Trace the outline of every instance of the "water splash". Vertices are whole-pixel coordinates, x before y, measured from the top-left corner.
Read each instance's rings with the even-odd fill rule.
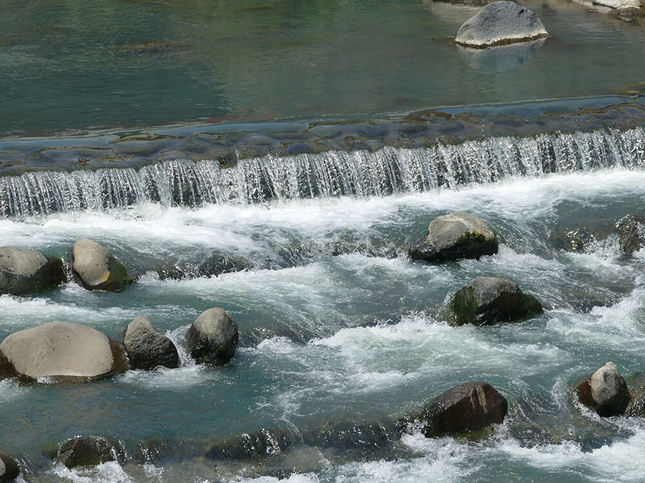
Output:
[[[645,165],[645,131],[642,127],[628,130],[600,130],[589,132],[542,134],[535,137],[498,137],[452,145],[439,144],[431,147],[410,149],[387,147],[377,151],[334,151],[285,157],[268,156],[241,160],[232,168],[221,168],[217,161],[196,162],[179,160],[154,164],[137,169],[119,168],[65,172],[32,172],[17,176],[0,178],[0,216],[11,217],[81,210],[101,210],[124,207],[143,202],[153,202],[168,206],[197,206],[209,203],[256,203],[279,199],[294,199],[348,195],[361,196],[385,196],[393,193],[426,191],[441,188],[452,188],[466,184],[495,182],[512,176],[535,177],[548,173],[582,171],[613,167],[639,168]]]

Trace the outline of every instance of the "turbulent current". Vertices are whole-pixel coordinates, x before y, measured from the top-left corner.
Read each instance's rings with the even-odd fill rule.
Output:
[[[502,138],[415,150],[393,149],[243,160],[226,170],[214,162],[171,162],[139,168],[62,173],[40,172],[0,179],[2,244],[32,248],[66,258],[75,239],[87,236],[102,242],[139,278],[122,293],[88,292],[71,282],[54,291],[28,297],[0,296],[0,339],[17,330],[56,320],[88,324],[117,339],[132,318],[145,315],[180,348],[181,368],[133,372],[89,385],[26,385],[12,379],[0,382],[0,448],[19,457],[29,481],[309,481],[493,481],[498,480],[642,481],[645,422],[639,418],[601,418],[579,406],[571,389],[579,379],[611,360],[626,377],[645,371],[645,258],[642,251],[627,259],[619,253],[615,222],[627,214],[641,214],[645,194],[645,131],[633,130]],[[510,402],[506,421],[481,439],[446,438],[428,439],[415,433],[393,438],[387,424],[453,386],[473,379],[492,383]],[[448,325],[444,312],[451,294],[481,274],[508,277],[542,301],[546,313],[523,323],[482,327]],[[431,218],[455,210],[467,210],[489,222],[503,240],[498,255],[440,265],[418,263],[408,259],[405,249],[423,235]],[[197,366],[185,352],[185,332],[197,315],[214,305],[225,308],[240,326],[240,348],[231,363],[218,369]],[[124,443],[127,461],[68,471],[48,457],[59,442],[78,434],[110,436]],[[237,457],[223,458],[212,448],[224,441],[250,441],[264,435]],[[567,233],[584,227],[591,235],[580,250],[568,251]],[[230,270],[207,270],[212,257],[236,261]]]
[[[223,168],[215,161],[172,161],[145,166],[138,170],[123,168],[73,171],[68,173],[47,171],[0,178],[0,215],[15,216],[88,209],[95,210],[123,207],[146,201],[157,202],[165,206],[197,206],[208,203],[254,203],[272,200],[296,199],[345,195],[380,196],[396,193],[419,192],[440,188],[451,188],[473,183],[493,182],[512,176],[534,177],[548,173],[559,173],[613,167],[641,167],[645,154],[645,132],[641,127],[629,130],[606,130],[525,137],[502,137],[415,149],[385,148],[375,151],[334,151],[285,157],[268,156],[241,160],[232,168]]]

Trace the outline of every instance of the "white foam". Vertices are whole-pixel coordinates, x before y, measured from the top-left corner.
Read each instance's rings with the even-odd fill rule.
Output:
[[[351,229],[366,233],[379,226],[405,224],[406,213],[410,210],[449,211],[461,209],[500,214],[521,227],[527,220],[552,215],[555,206],[563,200],[585,201],[593,197],[611,200],[618,195],[642,194],[645,181],[645,172],[622,169],[614,169],[587,173],[562,174],[533,179],[509,179],[496,184],[467,186],[460,189],[368,198],[343,197],[330,199],[295,200],[257,205],[209,205],[195,209],[143,204],[126,209],[101,212],[58,213],[24,220],[0,220],[0,229],[5,244],[50,250],[51,246],[68,246],[79,237],[90,236],[112,246],[159,255],[171,253],[182,247],[212,247],[247,253],[262,246],[268,240],[279,241],[286,236],[285,230],[306,237],[320,238],[334,232]]]
[[[645,430],[641,427],[631,436],[590,451],[584,451],[580,445],[574,442],[567,442],[560,444],[541,445],[529,448],[522,446],[512,439],[507,439],[496,449],[511,458],[534,468],[552,471],[566,470],[569,474],[573,473],[581,478],[591,478],[596,481],[643,481],[645,474],[642,465],[642,452],[645,445]]]
[[[76,483],[129,483],[133,481],[124,470],[117,462],[107,462],[94,467],[69,469],[61,464],[56,464],[50,473],[59,478],[72,481]]]

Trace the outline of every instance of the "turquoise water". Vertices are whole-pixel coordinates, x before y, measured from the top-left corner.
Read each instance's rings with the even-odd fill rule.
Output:
[[[277,261],[272,269],[256,269],[209,278],[162,279],[153,271],[144,272],[138,282],[120,294],[87,292],[72,283],[47,294],[25,298],[0,296],[1,338],[16,330],[55,319],[89,324],[116,338],[131,319],[144,314],[183,349],[185,330],[202,309],[222,305],[240,324],[241,346],[233,362],[217,370],[195,366],[182,350],[182,367],[176,370],[134,371],[102,383],[78,386],[25,386],[11,380],[2,382],[0,414],[4,422],[0,446],[21,456],[40,481],[85,475],[111,482],[114,478],[159,481],[243,478],[286,470],[310,481],[377,478],[388,482],[421,478],[490,480],[508,472],[520,480],[554,477],[605,480],[629,474],[642,478],[640,463],[628,455],[640,453],[645,432],[641,419],[612,418],[605,421],[576,407],[570,387],[580,378],[609,359],[627,376],[643,370],[644,300],[641,253],[629,261],[619,256],[615,234],[594,244],[583,254],[559,250],[552,236],[582,225],[606,237],[616,219],[636,209],[645,200],[644,175],[639,171],[618,169],[590,173],[521,180],[448,191],[375,198],[338,198],[244,206],[212,205],[197,209],[140,205],[127,210],[57,214],[22,220],[1,220],[0,225],[5,242],[65,256],[75,238],[89,234],[100,240],[131,268],[143,260],[188,259],[213,253],[252,254]],[[412,434],[383,448],[344,450],[340,443],[320,447],[303,443],[277,457],[246,461],[176,460],[178,455],[143,466],[136,465],[137,441],[160,437],[208,443],[262,428],[281,428],[303,442],[312,429],[331,422],[366,420],[387,421],[418,407],[438,393],[465,380],[489,380],[510,400],[510,416],[488,439],[474,443],[446,438],[431,441]],[[442,313],[450,294],[480,274],[507,276],[544,302],[546,314],[525,323],[482,328],[448,326]],[[453,209],[467,209],[490,222],[504,239],[499,255],[437,266],[414,263],[404,256],[405,247],[421,234],[429,218]],[[41,453],[74,434],[108,434],[124,441],[134,462],[71,473],[49,463]],[[289,261],[284,255],[308,246],[310,255]],[[331,244],[341,248],[338,256],[323,248]]]
[[[0,8],[0,244],[41,250],[68,260],[73,241],[89,235],[109,248],[138,279],[121,293],[88,292],[73,283],[33,297],[0,296],[0,340],[15,331],[51,321],[77,322],[94,327],[117,339],[132,318],[146,316],[180,348],[181,368],[131,372],[87,385],[23,384],[15,380],[0,381],[0,449],[18,457],[26,481],[186,481],[336,482],[389,481],[643,481],[644,419],[635,417],[602,419],[579,406],[571,389],[578,380],[611,359],[626,378],[645,371],[645,259],[642,250],[629,259],[620,255],[614,225],[625,214],[641,214],[645,195],[645,111],[643,100],[645,29],[567,2],[528,1],[553,36],[540,45],[478,53],[456,49],[450,36],[477,10],[428,1],[246,1],[4,0]],[[397,436],[392,422],[452,386],[471,380],[489,381],[509,400],[509,417],[481,440]],[[508,277],[542,301],[546,313],[523,323],[480,328],[449,326],[445,312],[451,294],[481,274]],[[499,255],[435,266],[412,262],[405,254],[435,216],[463,208],[486,220],[502,237]],[[196,316],[213,305],[227,309],[240,326],[240,347],[232,362],[221,368],[198,367],[185,350],[185,333]],[[98,434],[116,438],[126,447],[126,461],[70,471],[50,459],[51,452],[69,436]],[[216,444],[235,449],[245,434],[265,436],[265,450],[228,460],[205,450]],[[584,227],[597,237],[580,254],[562,250],[564,233]],[[236,261],[236,272],[220,273],[215,265],[222,257]]]
[[[17,0],[5,0],[0,23],[0,134],[39,136],[53,132],[138,126],[146,127],[196,121],[217,122],[226,119],[261,120],[280,118],[371,115],[441,106],[604,95],[641,89],[645,78],[645,64],[640,60],[645,46],[645,31],[639,25],[630,25],[573,4],[555,8],[548,2],[527,2],[540,16],[553,37],[531,53],[508,53],[497,59],[480,60],[476,54],[460,51],[451,40],[460,24],[477,10],[418,0],[297,2],[280,0],[208,1],[36,0],[27,4]],[[511,70],[498,72],[494,64]]]

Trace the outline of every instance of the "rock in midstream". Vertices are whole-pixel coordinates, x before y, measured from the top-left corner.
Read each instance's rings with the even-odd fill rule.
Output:
[[[580,403],[596,411],[598,415],[603,417],[616,416],[624,414],[631,400],[631,395],[625,381],[619,372],[617,366],[612,362],[608,362],[585,379],[577,388],[577,392]]]
[[[464,211],[459,211],[435,218],[429,225],[427,236],[421,241],[411,246],[408,251],[410,258],[432,262],[440,262],[451,261],[464,258],[469,259],[477,259],[485,255],[492,255],[497,253],[499,243],[496,235],[484,221]]]
[[[80,285],[89,290],[120,291],[130,282],[126,268],[109,252],[102,246],[96,242],[86,238],[77,241],[74,245],[72,249],[71,259],[73,272]]]
[[[18,477],[20,473],[20,469],[18,464],[15,459],[4,452],[0,451],[0,483],[8,482],[13,481]]]
[[[505,398],[494,388],[489,384],[482,382],[467,382],[446,391],[433,399],[419,411],[410,413],[405,419],[412,427],[418,428],[427,437],[437,437],[447,435],[460,434],[484,429],[493,424],[502,424],[508,410],[508,404]]]
[[[481,326],[494,324],[500,322],[518,322],[534,317],[543,313],[543,309],[539,301],[531,295],[524,294],[517,284],[509,280],[497,277],[478,277],[470,285],[459,290],[452,298],[450,307],[456,319],[457,326],[469,323]]]
[[[455,38],[456,44],[474,48],[486,48],[520,42],[531,41],[548,37],[548,33],[537,15],[526,7],[511,1],[497,1],[487,5],[477,14],[465,22],[459,29]]]
[[[36,327],[18,331],[5,338],[0,345],[0,376],[10,377],[17,376],[30,380],[45,378],[59,382],[84,382],[95,381],[127,370],[128,366],[121,345],[95,329],[75,323],[51,322]]]
[[[49,257],[38,251],[14,247],[0,247],[0,294],[27,295],[52,289],[65,282],[65,275],[62,262],[60,258]]]
[[[110,461],[121,461],[125,459],[125,451],[122,444],[118,441],[101,436],[93,436],[89,437],[81,436],[77,436],[62,443],[58,449],[56,459],[64,465],[69,468],[92,466],[98,465]]]
[[[187,349],[193,358],[199,363],[217,366],[225,364],[232,359],[235,353],[239,339],[238,326],[229,314],[221,308],[216,307],[207,310],[197,317],[187,332],[186,341]]]
[[[155,331],[150,321],[144,317],[138,317],[129,323],[123,334],[123,346],[128,357],[130,368],[135,369],[151,370],[159,366],[171,368],[178,368],[180,362],[177,349],[172,341],[167,337]]]

